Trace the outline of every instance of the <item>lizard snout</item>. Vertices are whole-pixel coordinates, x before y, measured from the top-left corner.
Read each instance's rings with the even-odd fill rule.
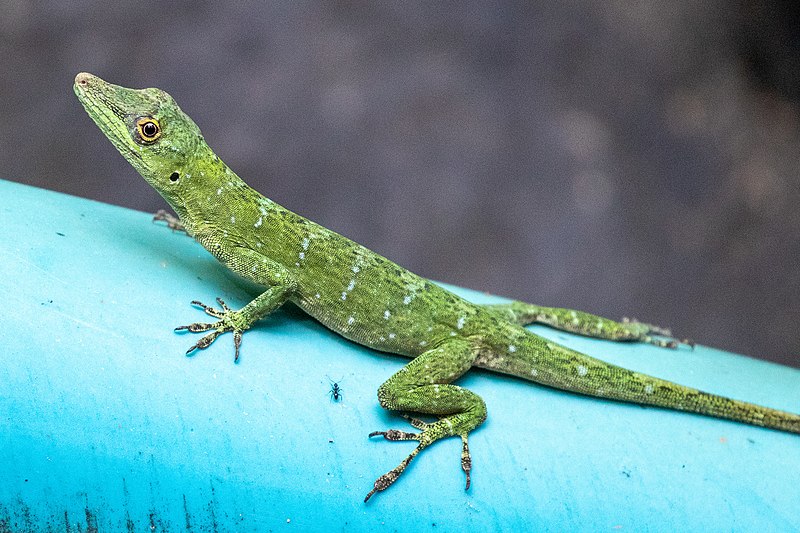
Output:
[[[75,78],[75,84],[84,86],[89,84],[89,82],[97,77],[87,72],[82,72],[77,74]]]

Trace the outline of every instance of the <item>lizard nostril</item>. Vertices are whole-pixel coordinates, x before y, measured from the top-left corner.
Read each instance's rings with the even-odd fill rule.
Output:
[[[75,83],[80,85],[84,85],[84,86],[88,84],[90,79],[92,76],[91,74],[84,72],[82,72],[77,75],[75,79]]]

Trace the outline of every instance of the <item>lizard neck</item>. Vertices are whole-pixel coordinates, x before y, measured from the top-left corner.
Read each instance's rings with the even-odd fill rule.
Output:
[[[224,232],[233,225],[237,215],[244,211],[257,211],[258,205],[272,202],[252,189],[206,146],[183,170],[179,194],[162,194],[179,216],[186,227],[195,235],[212,232]]]
[[[301,218],[252,189],[213,153],[194,168],[187,180],[186,190],[173,205],[185,226],[198,242],[219,259],[227,264],[227,259],[236,253],[236,248],[244,248],[279,257],[281,249],[290,245],[291,235],[284,234],[287,226],[294,218]]]

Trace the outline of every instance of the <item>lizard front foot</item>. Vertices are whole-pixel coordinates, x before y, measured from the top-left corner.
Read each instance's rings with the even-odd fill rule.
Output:
[[[167,227],[174,231],[182,232],[188,235],[189,233],[185,226],[178,217],[176,217],[163,209],[159,209],[153,216],[153,222],[160,221],[166,222]]]
[[[204,349],[211,345],[218,336],[226,332],[233,332],[234,336],[235,356],[235,362],[238,362],[241,342],[243,332],[247,329],[248,325],[244,324],[244,321],[239,312],[231,310],[220,297],[216,299],[221,309],[221,311],[197,301],[191,301],[192,304],[204,310],[206,314],[215,318],[220,319],[216,322],[210,323],[194,323],[184,326],[175,327],[175,332],[184,330],[195,333],[213,330],[212,332],[204,336],[185,352],[187,355],[196,350]]]

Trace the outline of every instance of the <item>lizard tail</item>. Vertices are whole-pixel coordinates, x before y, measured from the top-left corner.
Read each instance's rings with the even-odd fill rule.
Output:
[[[512,358],[507,352],[503,357],[483,353],[476,361],[476,366],[513,375],[540,384],[576,393],[602,398],[695,413],[792,433],[800,434],[800,415],[774,409],[705,392],[616,366],[531,335],[525,344],[517,348]]]

